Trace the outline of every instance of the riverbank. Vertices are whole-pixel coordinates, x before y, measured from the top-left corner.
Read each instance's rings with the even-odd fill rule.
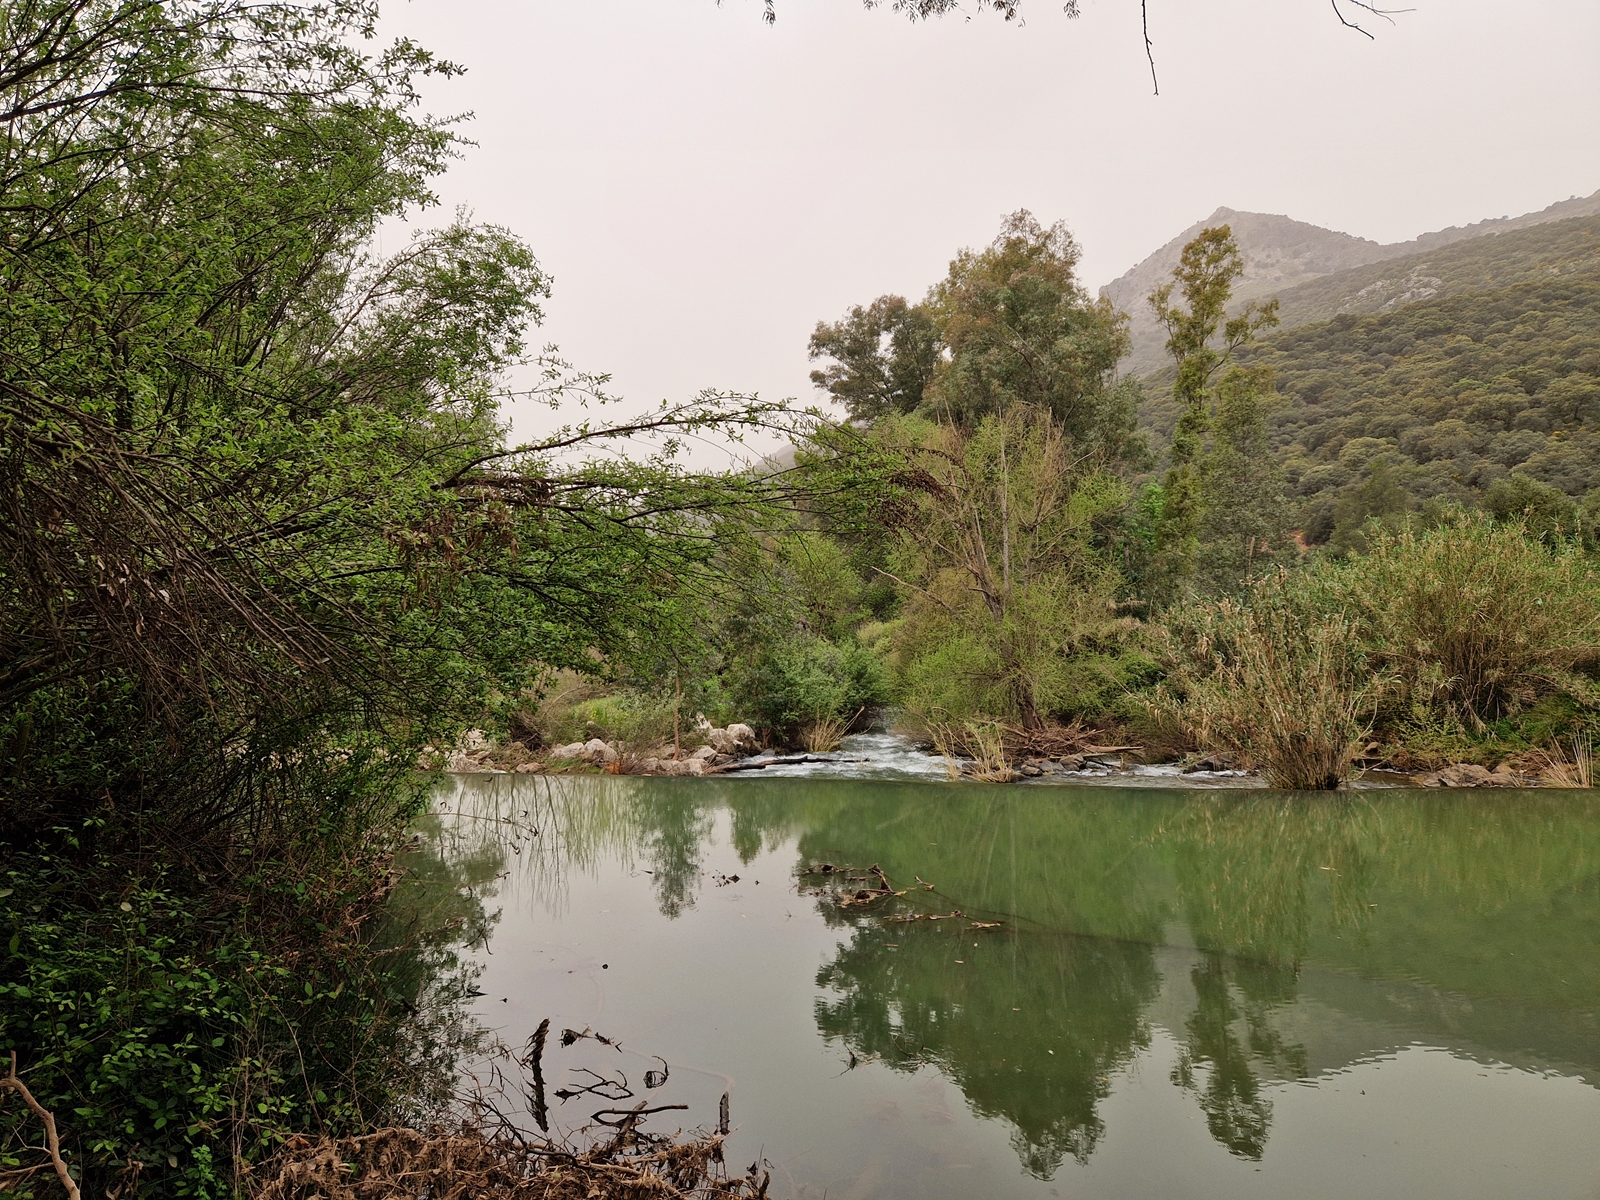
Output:
[[[728,754],[707,743],[676,760],[662,756],[670,747],[644,756],[630,756],[601,739],[561,748],[569,753],[548,763],[538,762],[519,744],[495,749],[484,740],[478,751],[456,751],[445,771],[455,775],[552,774],[609,774],[705,778],[728,774],[759,775],[770,778],[837,778],[976,781],[1042,785],[1227,788],[1268,786],[1260,772],[1231,765],[1225,757],[1192,755],[1170,761],[1145,762],[1139,746],[1098,746],[1080,732],[1058,753],[1006,753],[1000,762],[934,750],[926,740],[882,727],[842,737],[836,750],[797,753],[757,749],[743,739],[728,744]],[[1350,787],[1489,788],[1590,787],[1588,773],[1577,764],[1534,751],[1490,769],[1478,763],[1449,763],[1433,769],[1401,771],[1369,757],[1350,781]]]

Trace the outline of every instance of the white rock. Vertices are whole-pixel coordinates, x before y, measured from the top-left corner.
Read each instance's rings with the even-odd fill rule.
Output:
[[[698,760],[702,762],[709,762],[717,757],[719,752],[718,748],[714,744],[700,747],[689,756],[689,760]]]
[[[469,753],[474,753],[489,749],[491,744],[488,738],[481,729],[474,729],[466,730],[457,741],[457,749]]]
[[[552,761],[571,761],[583,758],[585,747],[584,743],[579,742],[558,746],[550,751],[549,756]]]
[[[603,740],[595,738],[584,744],[581,749],[581,756],[587,761],[596,765],[602,765],[617,761],[619,757],[618,752],[611,746]]]
[[[730,730],[719,728],[712,728],[706,731],[704,735],[712,748],[719,754],[731,754],[735,752],[736,746],[736,740]]]
[[[735,750],[743,748],[752,750],[758,748],[758,741],[754,730],[749,725],[742,723],[734,723],[727,726],[726,733],[732,738]]]

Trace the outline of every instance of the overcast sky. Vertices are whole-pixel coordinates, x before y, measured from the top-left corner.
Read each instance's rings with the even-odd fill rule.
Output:
[[[913,24],[886,7],[866,12],[859,0],[780,0],[777,25],[763,24],[756,0],[390,0],[385,25],[466,66],[466,76],[428,86],[431,111],[473,113],[462,130],[476,141],[438,186],[445,213],[459,205],[526,238],[555,280],[543,334],[586,368],[613,371],[615,388],[639,403],[688,397],[706,386],[813,400],[804,345],[815,322],[889,291],[920,297],[959,247],[989,242],[1003,214],[1025,206],[1046,222],[1064,218],[1082,245],[1084,282],[1096,289],[1217,206],[1278,213],[1380,241],[1532,209],[1600,188],[1600,5],[1591,0],[1422,0],[1392,25],[1368,16],[1376,41],[1340,27],[1325,0],[1148,0],[1161,95],[1152,95],[1135,0],[1083,0],[1083,16],[1068,20],[1058,0],[1023,0],[1026,22],[1007,24],[989,12]]]

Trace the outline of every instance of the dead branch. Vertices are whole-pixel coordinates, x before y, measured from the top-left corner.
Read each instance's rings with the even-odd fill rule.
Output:
[[[46,1136],[46,1148],[55,1171],[70,1200],[81,1200],[80,1191],[60,1153],[59,1138],[54,1115],[37,1101],[17,1073],[17,1053],[13,1050],[10,1056],[10,1067],[8,1075],[0,1079],[0,1088],[16,1091],[22,1098],[24,1103],[42,1122]]]

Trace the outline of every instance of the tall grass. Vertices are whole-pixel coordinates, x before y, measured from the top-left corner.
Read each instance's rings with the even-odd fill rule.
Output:
[[[1564,747],[1559,746],[1545,755],[1546,765],[1541,774],[1544,781],[1551,786],[1563,788],[1590,788],[1595,786],[1594,753],[1592,740],[1583,734],[1572,737],[1569,758]]]
[[[1556,693],[1572,714],[1575,731],[1600,722],[1600,578],[1592,561],[1575,548],[1543,545],[1519,529],[1468,516],[1433,528],[1373,533],[1368,554],[1272,577],[1254,586],[1243,605],[1229,601],[1192,607],[1169,615],[1169,679],[1147,703],[1154,715],[1205,748],[1226,748],[1258,767],[1279,787],[1332,787],[1349,775],[1354,745],[1376,726],[1393,738],[1428,730],[1487,736],[1491,723],[1522,713]],[[1589,760],[1575,749],[1571,773]]]
[[[1272,786],[1289,789],[1332,789],[1349,779],[1355,752],[1369,730],[1382,688],[1370,671],[1351,622],[1344,618],[1318,619],[1265,587],[1256,589],[1251,607],[1225,601],[1190,615],[1190,647],[1148,703],[1157,719],[1179,727],[1201,746],[1225,749],[1249,765],[1260,769]]]
[[[930,721],[927,726],[936,752],[944,756],[947,772],[952,779],[968,778],[980,782],[1008,783],[1016,779],[1017,774],[1008,764],[1004,742],[1005,728],[998,720],[981,719],[961,721]]]
[[[801,743],[807,751],[813,753],[823,753],[835,751],[839,748],[845,735],[863,710],[850,717],[819,713],[801,732]]]

